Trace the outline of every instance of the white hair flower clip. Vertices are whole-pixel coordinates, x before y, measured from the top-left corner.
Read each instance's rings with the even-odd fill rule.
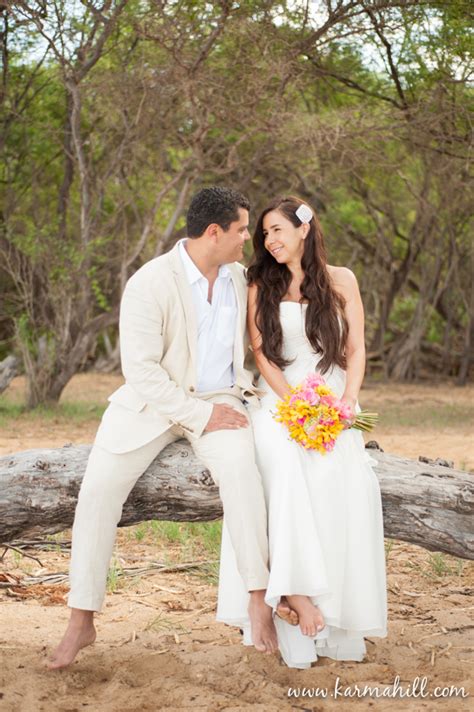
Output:
[[[303,223],[309,223],[313,216],[312,210],[306,204],[301,204],[295,212],[295,213],[299,220]]]

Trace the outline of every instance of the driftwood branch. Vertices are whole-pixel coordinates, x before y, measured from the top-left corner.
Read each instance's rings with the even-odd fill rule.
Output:
[[[371,450],[377,462],[375,469],[380,484],[383,504],[385,537],[398,539],[419,545],[429,550],[445,552],[465,559],[474,559],[473,531],[474,479],[471,474],[437,464],[430,464]],[[0,458],[0,542],[8,543],[21,537],[60,532],[72,525],[78,493],[90,449],[88,445],[50,449],[31,450]],[[209,473],[195,457],[188,443],[182,439],[166,447],[138,481],[125,504],[120,526],[126,526],[150,519],[181,521],[208,521],[221,518],[222,512],[218,491]]]

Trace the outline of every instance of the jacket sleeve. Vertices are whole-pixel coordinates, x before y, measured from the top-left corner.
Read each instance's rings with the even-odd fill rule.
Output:
[[[139,395],[158,412],[163,416],[168,418],[170,424],[179,424],[195,437],[199,437],[208,423],[213,407],[212,403],[188,395],[182,387],[172,380],[167,372],[161,365],[163,350],[163,313],[162,308],[149,286],[141,284],[133,278],[126,285],[121,302],[119,327],[122,371],[126,380]]]

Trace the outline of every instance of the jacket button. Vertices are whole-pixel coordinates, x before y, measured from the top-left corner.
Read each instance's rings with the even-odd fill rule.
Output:
[[[194,392],[195,391],[195,387],[194,386],[190,386],[189,389],[190,392]]]

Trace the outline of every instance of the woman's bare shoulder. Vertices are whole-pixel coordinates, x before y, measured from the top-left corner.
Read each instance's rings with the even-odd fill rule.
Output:
[[[327,269],[331,280],[335,289],[342,292],[349,293],[353,292],[358,289],[358,284],[356,276],[352,270],[343,266],[335,266],[327,265]]]

